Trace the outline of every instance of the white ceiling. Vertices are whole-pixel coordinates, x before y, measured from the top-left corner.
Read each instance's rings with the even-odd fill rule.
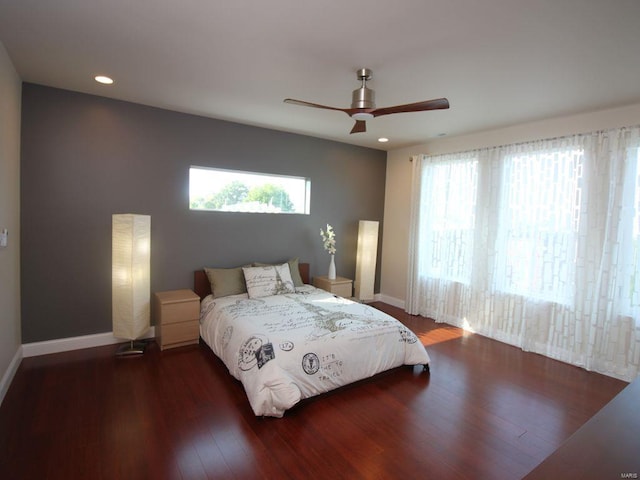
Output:
[[[31,82],[252,125],[303,134],[386,150],[424,142],[441,134],[456,135],[540,119],[591,111],[640,102],[640,0],[129,0],[0,0],[0,38],[23,81]],[[363,66],[373,70],[374,77],[368,86],[375,90],[378,108],[442,97],[450,99],[450,110],[390,115],[368,121],[368,132],[349,135],[353,122],[345,113],[284,104],[285,97],[348,108],[352,91],[359,86],[354,72]],[[96,74],[112,75],[116,84],[106,87],[93,82]],[[376,142],[381,135],[392,139],[387,145]]]

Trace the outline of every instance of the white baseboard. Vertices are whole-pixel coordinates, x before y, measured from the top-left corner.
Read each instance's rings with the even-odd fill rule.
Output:
[[[108,345],[120,343],[124,343],[123,339],[114,337],[112,332],[59,339],[40,342],[27,343],[22,345],[22,354],[25,358],[29,357],[49,354],[81,349]],[[149,331],[141,338],[151,338],[155,337],[155,327],[151,327]]]
[[[382,302],[386,303],[388,304],[404,310],[405,306],[405,301],[387,295],[381,294],[376,294],[376,300]]]
[[[18,349],[12,360],[0,381],[0,404],[1,404],[8,390],[22,359],[24,358],[81,349],[108,345],[120,343],[124,343],[123,339],[114,337],[111,331],[106,333],[75,337],[23,344]],[[141,338],[151,338],[155,337],[155,327],[151,326],[150,330]]]
[[[0,405],[1,405],[18,368],[23,357],[23,351],[22,346],[19,346],[13,358],[4,374],[0,383]]]

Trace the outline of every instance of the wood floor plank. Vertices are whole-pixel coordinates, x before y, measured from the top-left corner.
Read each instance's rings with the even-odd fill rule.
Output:
[[[421,317],[409,315],[392,306],[376,303],[376,307],[391,314],[415,331],[428,350],[432,360],[430,375],[415,367],[402,367],[297,404],[280,419],[254,417],[241,383],[231,377],[224,365],[204,344],[162,351],[152,343],[141,358],[114,358],[115,347],[110,346],[23,359],[0,409],[0,478],[23,479],[239,479],[358,478],[521,479],[565,441],[625,387],[627,383],[595,374]]]

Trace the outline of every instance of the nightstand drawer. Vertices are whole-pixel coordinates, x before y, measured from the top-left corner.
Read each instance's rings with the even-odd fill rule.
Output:
[[[160,310],[159,315],[159,320],[164,325],[180,322],[183,322],[187,320],[199,320],[199,311],[200,303],[197,301],[187,301],[178,303],[164,304]]]
[[[162,338],[161,347],[165,348],[173,346],[177,346],[176,344],[184,345],[192,343],[198,343],[199,339],[199,320],[190,321],[170,324],[162,326]]]

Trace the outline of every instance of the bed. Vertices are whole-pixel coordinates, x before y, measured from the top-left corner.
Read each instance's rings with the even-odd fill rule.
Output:
[[[421,365],[428,371],[429,357],[424,347],[415,334],[394,318],[370,306],[339,297],[309,285],[309,264],[290,262],[275,266],[264,265],[239,267],[235,269],[218,269],[228,276],[232,273],[237,284],[232,288],[220,280],[216,283],[210,269],[196,271],[194,275],[194,290],[201,297],[200,337],[224,363],[232,375],[241,382],[256,416],[282,417],[286,411],[302,400],[402,365]],[[246,292],[239,292],[243,276],[246,284]]]

